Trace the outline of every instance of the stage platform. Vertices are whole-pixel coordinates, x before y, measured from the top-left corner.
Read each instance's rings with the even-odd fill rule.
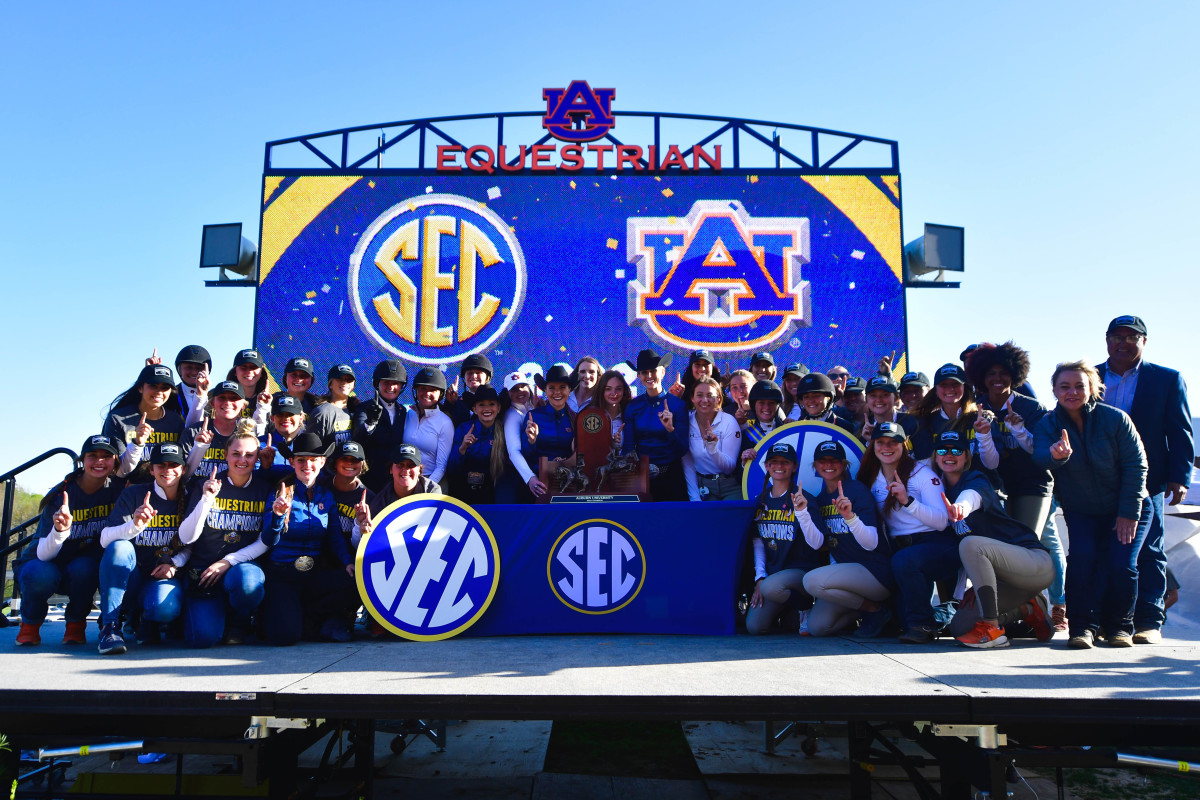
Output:
[[[556,636],[479,638],[420,643],[402,641],[308,644],[283,649],[253,644],[196,652],[178,645],[134,646],[122,657],[100,657],[93,648],[67,649],[58,644],[60,625],[46,624],[39,649],[16,649],[14,628],[0,630],[0,730],[39,728],[38,719],[100,716],[223,718],[251,716],[365,718],[422,717],[465,719],[609,719],[916,720],[984,724],[1022,723],[1189,724],[1200,718],[1200,642],[1165,639],[1161,644],[1124,649],[1068,650],[1062,633],[1049,645],[1018,641],[1006,649],[974,652],[946,640],[921,648],[893,642],[791,636]]]

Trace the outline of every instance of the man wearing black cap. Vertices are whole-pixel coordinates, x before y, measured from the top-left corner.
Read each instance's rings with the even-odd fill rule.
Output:
[[[359,404],[353,418],[353,440],[362,445],[368,466],[374,464],[380,468],[376,472],[363,474],[362,481],[374,492],[378,492],[386,482],[386,476],[381,468],[385,465],[387,457],[396,446],[402,442],[407,418],[407,409],[399,399],[408,382],[406,367],[398,359],[387,359],[378,363],[373,371],[372,380],[375,393],[372,398]]]
[[[411,444],[405,443],[395,447],[388,460],[390,463],[388,473],[392,479],[369,500],[370,515],[374,518],[393,503],[413,495],[420,494],[440,495],[444,493],[438,484],[422,474],[422,464],[423,460],[420,449]]]
[[[1165,619],[1166,568],[1167,561],[1163,548],[1164,501],[1172,506],[1180,503],[1187,496],[1195,453],[1186,385],[1178,371],[1143,361],[1148,334],[1144,321],[1137,316],[1125,315],[1111,320],[1106,331],[1108,360],[1097,368],[1105,387],[1103,402],[1121,409],[1130,416],[1145,448],[1148,465],[1147,484],[1148,500],[1144,501],[1139,526],[1148,526],[1148,532],[1138,557],[1138,589],[1134,616],[1134,643],[1154,643],[1161,639],[1160,629]]]

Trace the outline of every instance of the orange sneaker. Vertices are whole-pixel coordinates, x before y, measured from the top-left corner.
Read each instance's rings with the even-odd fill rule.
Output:
[[[15,640],[16,644],[20,646],[37,646],[41,644],[40,629],[40,625],[21,623],[19,631]]]
[[[980,649],[1004,647],[1008,646],[1009,641],[1005,634],[1004,628],[992,625],[984,620],[979,620],[971,631],[956,638],[962,644],[966,646]]]
[[[67,645],[86,644],[86,621],[68,621],[62,641],[63,644]]]
[[[1054,605],[1051,610],[1051,619],[1053,626],[1056,631],[1066,631],[1068,628],[1068,621],[1066,615],[1066,609],[1064,605]]]

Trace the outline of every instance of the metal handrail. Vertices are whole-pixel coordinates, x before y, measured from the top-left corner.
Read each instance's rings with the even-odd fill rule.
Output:
[[[36,516],[13,527],[12,518],[17,487],[16,477],[31,468],[57,455],[68,455],[74,464],[78,459],[78,455],[70,448],[58,447],[47,451],[0,475],[0,485],[4,490],[3,508],[0,512],[0,544],[4,545],[0,553],[0,605],[4,602],[7,594],[4,589],[3,578],[7,575],[9,554],[17,550],[29,541],[33,536],[24,537],[14,544],[7,544],[12,532],[22,532],[38,521]],[[0,613],[0,628],[11,624],[6,616]],[[14,597],[17,591],[17,582],[14,574]]]

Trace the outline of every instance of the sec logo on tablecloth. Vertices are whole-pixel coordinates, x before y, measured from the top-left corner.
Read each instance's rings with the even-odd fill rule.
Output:
[[[363,605],[381,625],[399,635],[412,640],[438,640],[455,636],[475,623],[489,607],[498,586],[500,565],[498,542],[484,520],[471,508],[453,497],[420,495],[394,502],[374,518],[372,532],[361,540],[356,558],[356,579]]]
[[[547,576],[552,592],[565,605],[584,614],[605,614],[615,612],[628,605],[637,595],[646,579],[646,561],[644,551],[634,535],[625,527],[609,520],[593,519],[577,523],[563,532],[552,546],[547,563]]]

